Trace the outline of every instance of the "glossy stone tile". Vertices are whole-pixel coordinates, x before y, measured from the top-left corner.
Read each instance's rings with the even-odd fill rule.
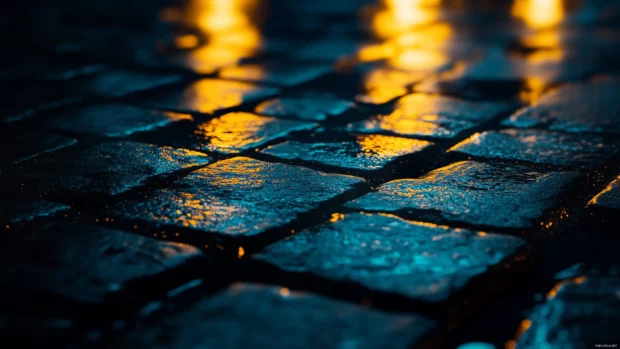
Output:
[[[362,179],[355,177],[323,173],[296,166],[264,162],[243,157],[220,161],[194,172],[177,182],[169,189],[157,190],[149,193],[145,201],[130,201],[121,203],[112,209],[114,214],[126,218],[151,222],[156,224],[175,225],[230,236],[252,236],[291,222],[300,214],[316,208],[319,204],[347,191],[357,184],[364,183]]]
[[[243,103],[273,96],[280,92],[279,89],[271,87],[262,87],[247,83],[241,82],[212,79],[200,79],[185,87],[169,93],[146,99],[140,102],[142,105],[164,109],[185,112],[204,113],[208,114],[219,110],[238,106]]]
[[[392,108],[393,112],[374,116],[366,120],[351,124],[346,128],[350,131],[368,133],[385,132],[408,136],[425,136],[441,138],[450,138],[465,130],[477,126],[510,109],[509,105],[504,103],[482,102],[471,102],[443,96],[420,94],[412,94],[399,99]]]
[[[153,240],[135,234],[93,226],[74,224],[35,225],[23,232],[10,233],[7,237],[12,244],[2,244],[0,275],[10,290],[23,290],[48,292],[84,302],[102,302],[107,295],[120,290],[130,281],[158,274],[181,265],[191,258],[202,255],[199,250],[187,245]]]
[[[184,168],[208,163],[211,159],[202,153],[181,149],[177,149],[133,142],[119,141],[104,143],[85,149],[70,149],[66,151],[59,151],[16,165],[7,171],[7,177],[11,177],[11,182],[26,183],[23,189],[35,189],[43,193],[52,193],[62,191],[69,191],[77,194],[92,193],[103,193],[111,195],[115,195],[141,185],[148,179],[155,176],[168,174]]]
[[[61,212],[68,210],[70,206],[43,200],[17,200],[5,198],[6,199],[0,200],[0,222],[15,223],[30,221],[38,217],[52,216]]]
[[[20,162],[29,159],[38,155],[57,150],[73,145],[77,143],[77,139],[40,131],[33,131],[20,129],[16,129],[7,127],[0,132],[0,139],[12,140],[10,150],[1,152],[0,159],[3,162]]]
[[[185,120],[192,120],[192,115],[169,112],[158,111],[126,105],[110,103],[111,104],[100,104],[92,105],[71,109],[66,111],[61,115],[45,121],[45,125],[51,128],[78,133],[94,134],[103,136],[114,137],[123,137],[138,132],[149,131],[158,128],[166,126],[174,122]]]
[[[617,92],[620,87],[620,79],[603,78],[596,81],[579,83],[562,86],[543,95],[537,103],[514,114],[502,124],[514,127],[525,128],[535,126],[545,126],[551,130],[570,132],[587,132],[620,134],[620,101],[617,97]]]
[[[352,348],[367,349],[390,348],[408,348],[418,343],[436,327],[434,321],[416,314],[387,313],[316,295],[288,290],[280,287],[238,283],[210,298],[204,298],[192,306],[177,313],[144,321],[125,337],[116,342],[115,346],[153,349],[191,347],[231,349],[249,346],[274,349],[305,348],[321,348],[332,349]]]
[[[562,281],[548,293],[546,302],[536,307],[532,313],[521,324],[521,329],[527,329],[517,341],[517,348],[529,349],[540,348],[566,348],[571,349],[595,347],[597,343],[614,345],[617,341],[617,324],[620,319],[620,276],[616,273],[611,272],[600,275],[584,275]]]
[[[615,209],[620,209],[620,176],[613,181],[602,191],[595,196],[589,203],[589,205],[593,205],[601,207],[605,207]]]
[[[302,141],[291,141],[269,147],[261,152],[281,158],[291,160],[304,160],[347,169],[366,170],[378,170],[383,168],[389,163],[398,159],[399,157],[416,153],[432,145],[430,142],[390,136],[376,135],[360,135],[339,139],[326,140],[316,139]]]
[[[463,289],[471,279],[480,276],[524,245],[524,241],[518,238],[457,229],[425,223],[407,221],[390,215],[353,213],[344,215],[336,214],[332,222],[294,235],[268,247],[256,257],[287,271],[297,273],[311,273],[331,280],[357,283],[373,291],[378,291],[407,297],[414,300],[426,302],[442,302]]]
[[[318,126],[311,122],[284,120],[243,112],[235,112],[226,114],[198,125],[194,133],[197,148],[206,151],[214,151],[222,153],[236,153],[250,149],[254,149],[263,145],[268,142],[287,136],[291,132],[311,129]]]
[[[249,64],[225,68],[221,70],[219,76],[223,78],[284,86],[296,86],[311,81],[332,71],[331,65],[327,64],[306,64],[286,62],[282,62],[278,64],[273,63],[259,64]]]
[[[605,142],[601,137],[550,132],[542,130],[509,129],[500,131],[488,131],[476,134],[450,149],[452,151],[480,157],[527,161],[536,163],[563,166],[572,166],[589,167],[599,165],[611,156],[618,152],[615,144]]]
[[[116,97],[123,96],[127,94],[139,92],[179,82],[183,79],[181,75],[169,74],[165,75],[159,74],[130,71],[126,70],[110,70],[95,75],[78,83],[79,88],[84,90],[90,95],[110,97]]]
[[[263,102],[255,108],[255,112],[263,115],[272,116],[284,116],[293,117],[305,120],[321,121],[331,117],[340,115],[353,107],[353,103],[339,98],[331,94],[311,91],[308,91],[303,93],[281,97]]]
[[[383,66],[372,66],[364,69],[361,77],[362,85],[362,92],[356,95],[356,101],[363,103],[376,105],[386,103],[396,98],[407,94],[408,90],[406,86],[410,85],[423,79],[429,73],[419,72],[415,73]]]
[[[510,228],[524,228],[531,227],[534,220],[542,216],[544,212],[555,204],[564,190],[579,174],[572,172],[538,172],[525,167],[517,166],[487,164],[470,161],[463,161],[435,170],[420,178],[395,180],[382,185],[375,191],[350,202],[346,206],[367,211],[382,211],[433,210],[438,212],[444,220],[459,221],[480,225]]]

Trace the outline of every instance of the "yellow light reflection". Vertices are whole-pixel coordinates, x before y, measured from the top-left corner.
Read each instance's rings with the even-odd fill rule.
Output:
[[[378,135],[371,135],[367,136],[358,136],[357,141],[361,148],[363,155],[371,157],[396,157],[412,153],[418,151],[431,144],[430,142],[412,139],[397,137]]]
[[[187,64],[199,73],[209,73],[220,67],[236,63],[243,58],[249,57],[255,54],[261,46],[262,38],[254,17],[258,10],[259,0],[191,0],[187,7],[183,11],[183,21],[189,25],[195,27],[206,40],[206,45],[188,53]],[[182,37],[175,42],[178,48],[187,48],[194,40],[186,37]]]
[[[210,79],[203,79],[197,81],[188,87],[181,98],[185,109],[195,110],[204,113],[210,113],[219,109],[228,108],[239,105],[244,101],[244,97],[255,92],[258,88],[252,85],[243,82],[229,81]]]
[[[371,25],[374,34],[378,37],[383,38],[387,38],[411,29],[417,26],[435,21],[439,15],[438,6],[442,0],[383,0],[380,6],[373,10]]]
[[[275,118],[260,116],[254,114],[241,112],[230,113],[206,122],[198,126],[194,133],[202,139],[203,137],[207,143],[206,146],[211,149],[223,152],[236,152],[252,144],[259,143],[265,139],[260,136],[267,125],[271,123],[276,122]]]
[[[516,18],[522,19],[530,28],[537,29],[554,26],[561,22],[565,14],[563,0],[515,0],[512,9],[512,15]]]

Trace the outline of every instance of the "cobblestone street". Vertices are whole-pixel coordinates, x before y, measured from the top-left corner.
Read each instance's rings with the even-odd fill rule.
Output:
[[[11,4],[1,15],[4,47],[0,80],[4,90],[0,118],[0,194],[1,264],[0,333],[6,348],[155,348],[490,349],[578,349],[620,346],[620,70],[620,2],[610,0],[184,0],[82,2],[61,0]]]

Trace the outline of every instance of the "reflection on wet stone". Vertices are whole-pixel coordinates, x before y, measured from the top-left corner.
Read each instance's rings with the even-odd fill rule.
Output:
[[[150,193],[144,202],[131,201],[122,203],[112,208],[115,214],[127,218],[147,221],[157,224],[191,227],[199,230],[232,236],[254,235],[262,233],[269,229],[289,223],[299,214],[314,209],[321,203],[347,191],[355,185],[365,181],[356,177],[323,173],[300,167],[259,161],[243,157],[220,161],[192,173],[178,182],[170,189],[157,190]]]
[[[190,115],[177,113],[157,111],[131,106],[119,104],[102,104],[98,105],[91,105],[72,109],[65,112],[60,116],[45,122],[48,127],[68,131],[79,133],[96,134],[111,137],[117,137],[126,136],[136,132],[148,131],[165,126],[171,123],[183,120],[193,120]]]
[[[364,121],[354,123],[348,126],[348,130],[367,133],[386,132],[408,136],[427,136],[441,138],[450,138],[463,131],[477,126],[510,109],[510,105],[503,103],[479,102],[471,102],[443,96],[420,94],[411,94],[400,99],[395,103],[392,113],[374,116]]]
[[[189,259],[200,255],[200,251],[192,246],[158,241],[121,231],[85,225],[65,224],[35,226],[24,233],[11,233],[11,244],[2,246],[0,274],[5,281],[8,289],[42,291],[65,296],[83,302],[102,302],[106,295],[119,290],[129,281],[158,274],[181,265]],[[37,255],[35,259],[32,254],[34,250]]]
[[[593,205],[601,207],[605,207],[615,209],[620,209],[620,176],[613,181],[602,191],[595,196],[589,203],[589,205]]]
[[[155,349],[192,347],[229,349],[249,346],[254,347],[280,349],[298,348],[303,349],[317,348],[336,349],[351,348],[366,349],[389,348],[406,349],[418,343],[435,328],[434,322],[428,318],[414,314],[387,313],[316,295],[292,291],[284,288],[251,284],[236,284],[210,298],[205,298],[193,306],[172,315],[142,323],[125,338],[117,342],[117,347],[148,348]],[[269,322],[269,326],[264,325],[265,321]]]
[[[256,107],[255,112],[263,115],[272,116],[284,116],[293,117],[305,120],[321,121],[333,116],[337,116],[343,113],[352,107],[353,103],[340,99],[332,94],[310,91],[304,93],[272,99],[262,103]]]
[[[471,279],[483,274],[525,244],[522,240],[513,237],[482,233],[425,223],[411,222],[390,215],[353,213],[341,216],[317,228],[298,233],[283,241],[273,244],[256,257],[287,271],[298,273],[308,272],[332,280],[357,283],[371,290],[400,295],[419,301],[432,302],[441,302],[463,289]]]
[[[470,161],[456,163],[433,171],[418,179],[404,179],[392,181],[380,186],[377,190],[351,202],[347,206],[368,211],[437,210],[443,218],[449,221],[461,221],[478,225],[512,228],[526,228],[532,226],[532,221],[540,217],[544,212],[555,204],[562,192],[579,174],[572,172],[538,172],[525,167],[518,166],[485,164]]]
[[[255,114],[242,112],[229,113],[201,124],[197,128],[194,132],[194,135],[197,140],[197,148],[208,151],[214,151],[222,153],[236,153],[250,149],[254,149],[266,143],[288,135],[291,132],[312,129],[316,124],[308,122],[285,120],[281,120],[271,117],[260,116]]]
[[[347,140],[336,140],[324,142],[320,140],[304,141],[291,141],[270,147],[262,152],[285,159],[317,162],[322,164],[350,169],[365,170],[376,170],[381,169],[386,165],[402,156],[418,152],[433,144],[429,142],[392,136],[374,135],[359,135]]]
[[[224,68],[220,73],[220,77],[230,79],[286,86],[296,86],[308,82],[328,73],[333,69],[330,64],[305,64],[286,62],[281,62],[278,64],[249,64],[233,67]]]
[[[504,124],[509,126],[523,128],[538,126],[545,126],[552,130],[571,132],[590,132],[620,134],[620,101],[617,93],[620,88],[620,80],[603,78],[597,81],[587,82],[562,86],[542,96],[538,102],[532,106],[522,110],[511,116]]]
[[[52,216],[61,212],[68,210],[68,206],[62,204],[41,200],[19,200],[17,201],[5,199],[0,200],[0,222],[19,223],[33,220],[38,217]]]
[[[528,130],[510,129],[499,131],[490,131],[478,133],[449,150],[474,156],[512,160],[519,160],[551,165],[588,167],[599,165],[617,152],[615,144],[607,144],[600,137],[549,132],[541,130]]]
[[[620,320],[620,278],[616,271],[607,273],[598,273],[588,274],[563,281],[548,294],[549,299],[543,304],[536,307],[531,315],[522,324],[521,328],[528,328],[517,342],[517,347],[525,349],[550,348],[560,348],[577,349],[594,347],[598,344],[608,344],[613,345],[617,343],[617,325]]]
[[[19,174],[19,178],[13,179],[31,182],[25,188],[33,187],[44,193],[50,193],[62,191],[71,191],[77,194],[90,193],[105,193],[111,195],[115,195],[141,185],[148,179],[155,176],[168,174],[184,168],[208,163],[211,159],[202,153],[181,149],[176,149],[140,143],[123,141],[105,143],[89,148],[55,152],[14,166],[12,170]],[[7,170],[7,175],[11,176],[11,172]]]
[[[219,110],[237,106],[245,102],[252,101],[272,96],[280,92],[279,89],[270,87],[260,87],[252,84],[241,82],[210,79],[200,79],[182,89],[155,97],[143,100],[140,104],[147,106],[170,110],[185,112],[212,113]]]

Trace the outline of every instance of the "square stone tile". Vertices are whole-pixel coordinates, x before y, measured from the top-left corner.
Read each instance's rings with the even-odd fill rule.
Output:
[[[406,138],[378,135],[358,135],[339,139],[335,139],[331,137],[324,137],[327,139],[310,139],[302,141],[290,141],[269,147],[261,152],[284,159],[309,161],[331,166],[357,170],[379,170],[400,157],[413,154],[427,148],[434,143]]]
[[[350,124],[347,129],[354,132],[373,133],[383,132],[406,136],[423,136],[441,138],[451,138],[459,133],[488,121],[499,114],[510,110],[511,106],[505,103],[483,102],[472,102],[443,96],[420,94],[416,93],[400,98],[392,108],[390,113],[373,116],[363,121]]]
[[[403,220],[391,215],[354,213],[350,214],[335,214],[335,219],[316,228],[297,233],[288,238],[267,247],[257,258],[268,262],[283,270],[295,273],[310,273],[335,281],[356,283],[371,290],[403,296],[417,301],[430,302],[445,301],[465,287],[472,278],[483,277],[489,268],[499,263],[525,244],[520,238],[477,232]]]
[[[465,161],[456,163],[437,169],[418,179],[399,179],[381,185],[377,190],[350,202],[346,206],[367,211],[385,211],[430,210],[437,211],[444,220],[466,222],[471,224],[509,228],[527,228],[532,226],[533,221],[542,216],[546,210],[554,206],[562,193],[571,182],[579,176],[576,172],[541,172],[518,166],[486,164],[472,161]]]
[[[80,133],[93,134],[110,137],[123,137],[138,132],[150,131],[182,120],[192,120],[192,115],[170,112],[160,111],[120,104],[111,103],[109,104],[101,104],[91,105],[75,108],[65,111],[62,115],[46,120],[44,124],[48,127],[65,131]]]
[[[210,298],[204,298],[197,303],[175,314],[142,322],[126,336],[115,342],[114,347],[149,348],[153,349],[174,348],[207,348],[230,349],[244,347],[269,348],[273,349],[310,348],[341,349],[345,348],[368,349],[405,349],[417,344],[436,328],[434,321],[416,314],[387,313],[311,294],[293,291],[284,288],[251,284],[236,284]]]
[[[196,148],[207,151],[214,151],[222,153],[237,153],[245,150],[254,149],[276,139],[285,137],[291,132],[311,129],[319,125],[311,122],[284,120],[277,119],[273,117],[262,116],[251,113],[240,112],[226,114],[198,125],[193,135],[196,141]]]
[[[618,152],[616,144],[608,143],[599,137],[593,136],[550,132],[542,130],[513,129],[498,131],[488,131],[481,133],[477,133],[468,139],[451,148],[450,151],[458,152],[478,157],[495,158],[510,160],[519,160],[551,165],[589,167],[600,165],[607,159]]]
[[[601,78],[600,80],[566,85],[560,87],[543,95],[533,106],[523,109],[513,115],[502,124],[522,128],[537,126],[545,126],[551,130],[580,133],[581,132],[620,134],[620,101],[617,97],[620,86],[620,80],[613,78]]]
[[[76,194],[95,193],[102,193],[110,195],[118,194],[143,184],[145,180],[155,176],[170,174],[181,169],[208,163],[211,159],[202,153],[181,149],[177,149],[133,142],[119,141],[103,143],[86,149],[74,148],[45,155],[16,165],[7,171],[7,177],[13,177],[9,181],[18,185],[24,182],[23,189],[35,189],[43,193],[54,193],[64,191],[69,191]]]
[[[177,182],[169,189],[152,191],[144,201],[129,201],[121,203],[112,208],[112,213],[125,218],[150,222],[155,224],[180,226],[233,237],[257,235],[276,227],[292,222],[298,214],[314,209],[321,203],[347,191],[365,181],[356,177],[332,174],[327,174],[301,167],[260,161],[242,157],[238,157],[217,162],[194,172]]]
[[[261,87],[249,83],[211,79],[201,79],[175,91],[143,100],[139,103],[146,106],[175,111],[201,113],[209,114],[219,110],[225,109],[238,106],[246,102],[254,101],[273,96],[279,93],[279,89],[271,87]]]
[[[107,295],[120,290],[129,282],[137,279],[156,275],[184,264],[188,259],[200,256],[201,252],[197,249],[187,245],[154,240],[130,233],[93,226],[76,224],[31,225],[25,232],[13,233],[7,236],[12,244],[3,244],[0,258],[3,262],[0,268],[0,276],[9,289],[47,292],[67,297],[74,300],[91,303],[102,302]]]
[[[284,96],[266,101],[256,107],[255,112],[263,115],[279,117],[278,116],[292,117],[305,120],[322,121],[328,118],[340,115],[353,107],[353,103],[339,98],[331,94],[312,91],[305,91],[307,92],[288,96]]]
[[[255,64],[248,64],[226,68],[222,69],[219,76],[223,78],[245,81],[278,85],[283,86],[296,86],[311,81],[332,71],[332,66],[328,64],[307,64],[287,62],[273,62],[275,63]]]

